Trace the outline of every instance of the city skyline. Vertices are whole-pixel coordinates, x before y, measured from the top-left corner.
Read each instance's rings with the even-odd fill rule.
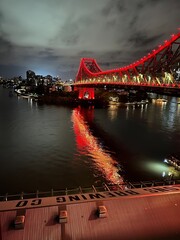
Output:
[[[108,1],[110,0],[91,1],[75,0],[77,1],[54,0],[50,1],[44,0],[36,0],[28,1],[18,0],[14,1],[8,0],[1,0],[0,3],[0,76],[9,77],[21,75],[25,77],[26,71],[30,69],[41,75],[46,75],[59,76],[63,79],[74,79],[78,69],[79,63],[81,58],[86,57],[96,58],[97,62],[103,70],[117,68],[124,66],[142,57],[165,40],[170,38],[170,35],[178,31],[180,19],[179,11],[180,7],[180,1],[176,0],[169,1],[139,0],[132,1],[128,0],[124,1],[120,0]]]

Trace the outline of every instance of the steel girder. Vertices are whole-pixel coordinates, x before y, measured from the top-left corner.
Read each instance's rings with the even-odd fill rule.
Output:
[[[171,35],[171,39],[164,41],[164,44],[160,45],[155,49],[151,52],[137,61],[127,66],[122,67],[117,69],[102,71],[98,65],[95,59],[91,58],[83,58],[81,59],[77,75],[75,81],[77,83],[81,81],[95,81],[97,82],[116,81],[124,83],[126,82],[134,84],[137,83],[142,83],[165,84],[174,83],[175,81],[174,76],[173,76],[178,67],[180,68],[180,33]]]

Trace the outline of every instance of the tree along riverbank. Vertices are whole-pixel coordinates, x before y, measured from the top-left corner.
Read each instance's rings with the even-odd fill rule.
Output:
[[[64,105],[68,106],[87,105],[94,105],[100,107],[105,107],[109,105],[109,102],[111,98],[117,98],[119,103],[120,102],[124,103],[129,102],[145,100],[148,97],[146,92],[127,92],[119,93],[114,91],[108,91],[96,90],[95,93],[95,99],[78,99],[78,91],[66,92],[63,91],[57,92],[46,93],[38,98],[40,103],[49,104]]]

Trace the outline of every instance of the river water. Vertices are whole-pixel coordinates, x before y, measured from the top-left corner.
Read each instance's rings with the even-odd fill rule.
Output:
[[[160,103],[154,101],[145,105],[134,106],[112,106],[108,108],[83,108],[79,107],[75,108],[61,106],[47,105],[40,105],[36,102],[16,96],[9,97],[9,89],[5,89],[0,85],[0,194],[9,193],[18,193],[22,191],[29,192],[39,189],[41,191],[53,189],[61,189],[82,186],[98,185],[104,183],[122,183],[126,180],[132,181],[161,179],[168,176],[169,172],[174,173],[174,178],[179,178],[178,172],[164,163],[163,160],[167,155],[180,153],[180,104],[178,104],[179,99],[174,97],[167,97],[168,103]]]

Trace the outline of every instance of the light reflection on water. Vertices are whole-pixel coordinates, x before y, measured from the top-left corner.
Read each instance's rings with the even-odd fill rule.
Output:
[[[146,162],[145,167],[151,171],[157,173],[157,174],[162,176],[163,178],[167,178],[172,175],[174,176],[172,177],[178,178],[176,177],[180,177],[179,171],[177,170],[172,166],[168,165],[163,162],[162,163],[156,162],[150,160]]]
[[[179,153],[180,135],[180,104],[178,104],[178,98],[166,96],[167,102],[159,102],[155,100],[144,105],[138,106],[129,105],[123,107],[110,108],[108,111],[109,122],[104,111],[100,111],[105,115],[101,116],[96,110],[95,121],[101,123],[101,127],[104,128],[115,141],[117,143],[123,143],[125,152],[130,154],[129,155],[123,154],[117,156],[119,160],[125,166],[125,174],[127,179],[161,179],[164,171],[161,171],[158,164],[155,164],[151,168],[149,164],[151,157],[153,158],[155,163],[157,162],[161,165],[163,158],[174,153]],[[179,172],[175,171],[170,167],[164,166],[166,168],[165,172],[167,177],[168,173],[174,171],[174,177],[180,178]]]
[[[0,119],[0,166],[0,179],[1,185],[0,192],[25,191],[48,189],[52,188],[57,189],[69,187],[85,186],[89,186],[98,181],[117,183],[126,180],[136,181],[143,180],[161,179],[164,171],[157,167],[162,164],[162,160],[169,154],[179,152],[180,140],[180,106],[178,98],[167,97],[168,103],[152,103],[142,106],[115,106],[108,109],[86,109],[83,113],[82,109],[74,109],[67,107],[48,105],[40,105],[27,99],[23,99],[16,96],[9,99],[8,90],[0,87],[0,106],[1,110]],[[148,163],[153,163],[155,167],[151,167]]]
[[[96,137],[93,136],[81,113],[80,108],[77,108],[73,110],[72,115],[72,119],[76,141],[77,147],[80,154],[82,154],[90,156],[94,162],[96,167],[103,175],[106,179],[106,181],[115,184],[121,184],[123,183],[123,179],[118,173],[120,169],[116,167],[119,164],[111,157],[110,153],[107,153],[102,147],[98,141]],[[93,114],[93,110],[91,110],[91,114]]]

